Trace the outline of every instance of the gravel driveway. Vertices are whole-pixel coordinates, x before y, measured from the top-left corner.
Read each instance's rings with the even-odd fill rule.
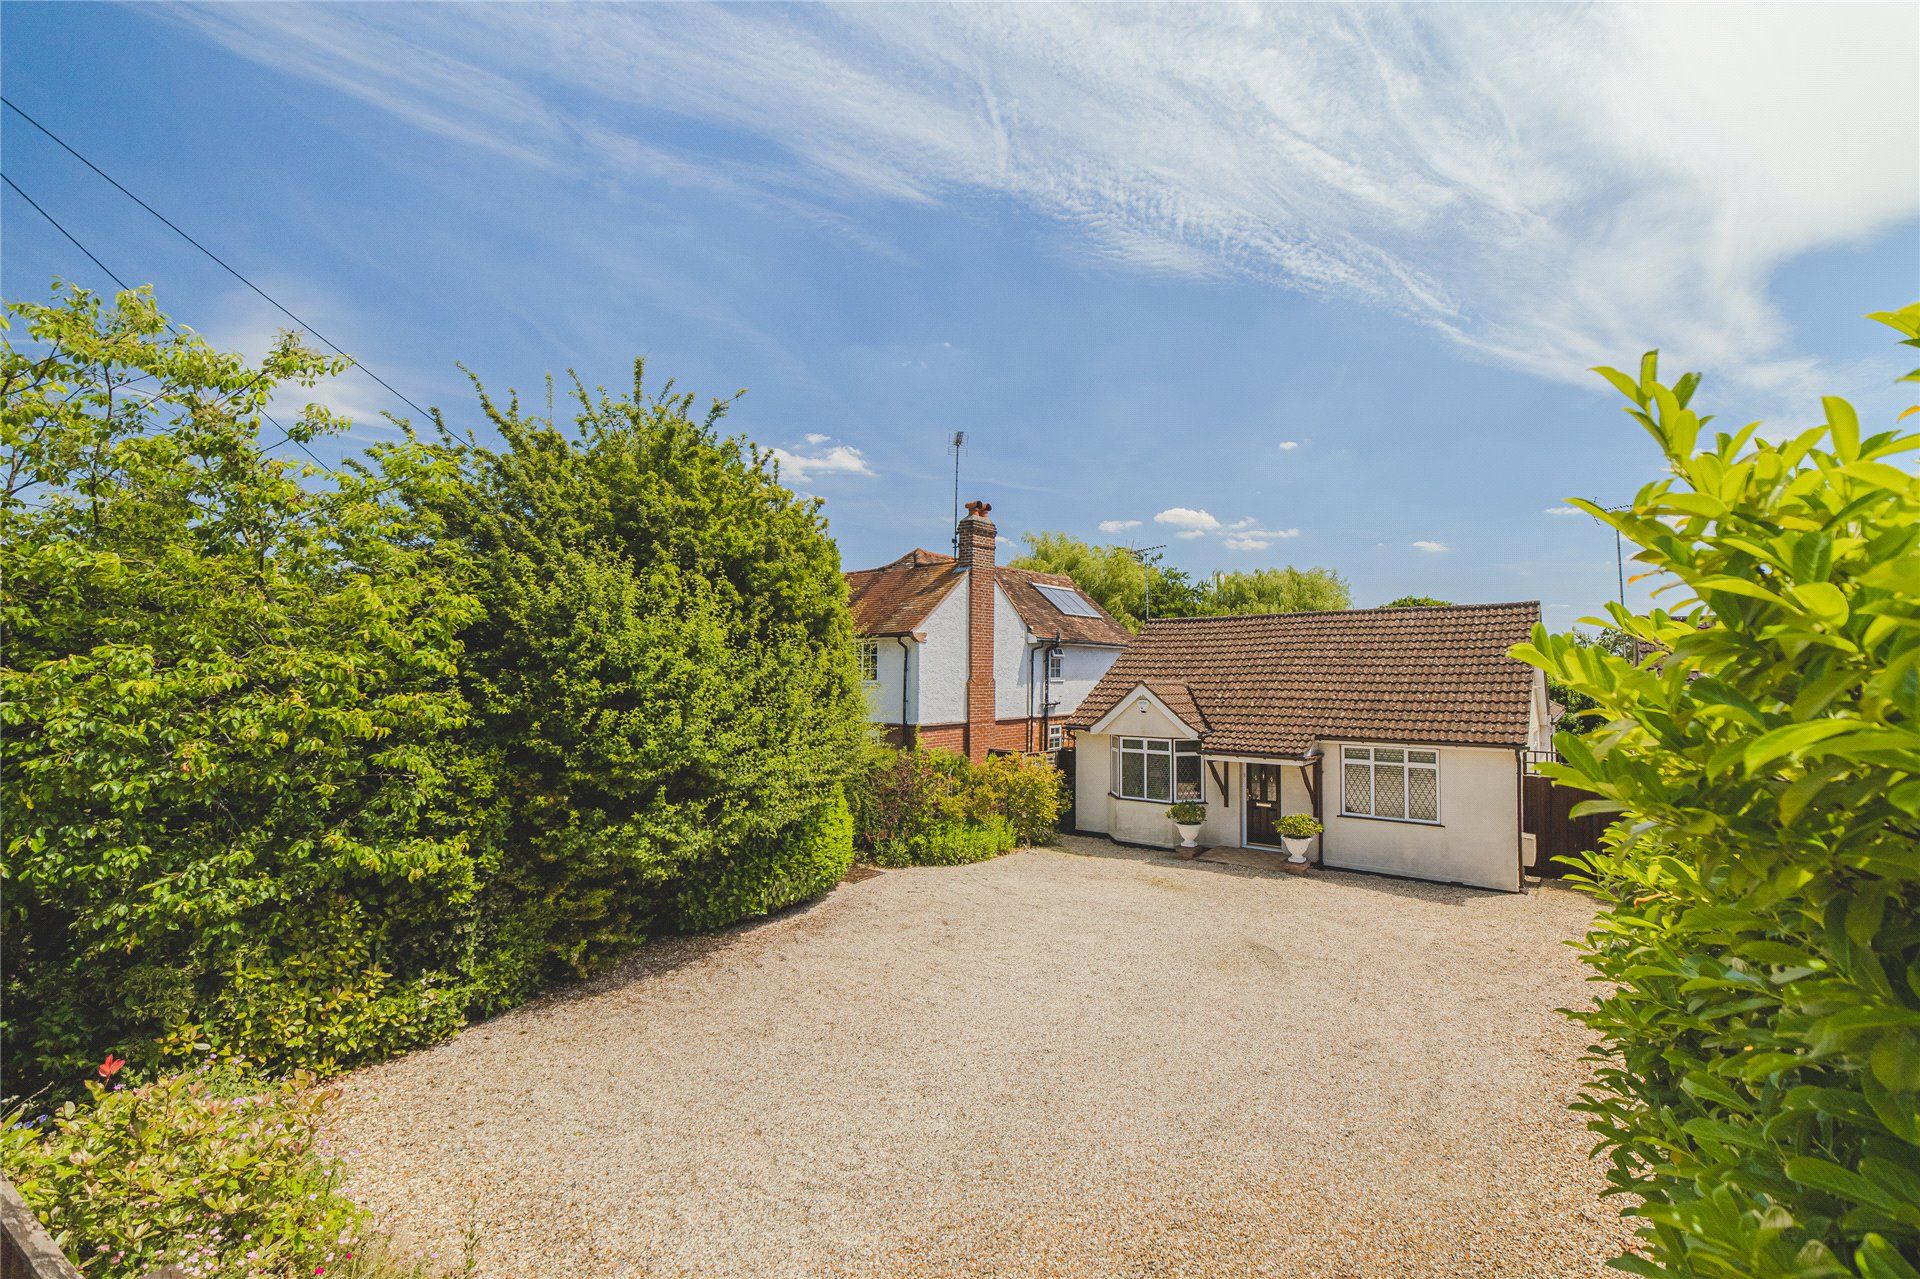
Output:
[[[1511,896],[1331,872],[1300,879],[1264,869],[1161,859],[1091,839],[966,867],[899,870],[842,886],[822,902],[758,926],[654,946],[621,971],[473,1028],[448,1043],[347,1079],[331,1137],[348,1155],[352,1190],[407,1242],[457,1265],[471,1236],[482,1276],[1315,1276],[1596,1276],[1627,1236],[1583,1156],[1590,1137],[1563,1107],[1581,1081],[1584,1034],[1552,1011],[1588,996],[1567,940],[1591,917],[1586,900],[1559,886]]]

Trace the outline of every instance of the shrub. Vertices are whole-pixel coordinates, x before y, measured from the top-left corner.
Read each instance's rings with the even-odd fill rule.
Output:
[[[1065,780],[1059,769],[1044,756],[991,756],[980,768],[993,810],[1010,822],[1019,845],[1040,845],[1053,843],[1065,802]]]
[[[261,412],[282,382],[303,386],[342,367],[283,338],[257,369],[189,334],[172,335],[146,291],[122,293],[112,308],[79,289],[50,305],[13,304],[37,350],[5,346],[0,417],[0,611],[8,640],[0,682],[6,846],[4,1040],[8,1092],[75,1079],[110,1047],[152,1066],[166,1036],[274,1060],[350,1063],[433,1038],[459,1019],[432,1005],[454,972],[485,866],[492,778],[458,737],[469,708],[453,677],[477,602],[438,572],[414,527],[370,500],[364,476],[316,489],[260,439]],[[311,406],[285,432],[303,443],[345,424]]]
[[[719,876],[697,889],[685,890],[675,901],[675,924],[683,930],[714,929],[747,917],[764,915],[823,894],[842,880],[853,862],[853,820],[845,799],[837,789],[813,813],[775,836],[763,837],[744,848]]]
[[[1178,825],[1197,826],[1204,822],[1206,814],[1206,805],[1198,801],[1183,801],[1170,806],[1166,811],[1169,818]]]
[[[14,1110],[0,1129],[0,1165],[52,1236],[90,1279],[133,1279],[170,1262],[188,1275],[280,1279],[363,1273],[369,1269],[367,1219],[339,1190],[339,1168],[319,1150],[318,1126],[325,1095],[297,1081],[265,1086],[222,1067],[190,1070],[137,1088],[112,1088],[91,1082],[85,1102],[68,1101],[45,1116]]]
[[[711,927],[787,901],[824,875],[823,865],[787,865],[789,847],[810,863],[822,792],[850,774],[866,730],[844,582],[816,500],[801,501],[779,484],[775,464],[745,442],[717,434],[724,403],[693,419],[691,394],[649,393],[637,362],[631,392],[617,397],[576,386],[574,421],[567,427],[481,393],[480,406],[505,443],[496,451],[442,429],[432,445],[374,451],[399,509],[432,529],[450,571],[486,609],[463,632],[462,684],[476,710],[467,741],[492,762],[508,805],[498,879],[482,902],[513,917],[520,938],[545,937],[537,961],[545,977],[591,971],[653,934],[696,919]]]
[[[1322,823],[1310,814],[1294,813],[1284,815],[1275,822],[1275,830],[1282,838],[1307,839],[1320,835],[1324,828]]]
[[[896,750],[873,743],[850,789],[857,849],[878,864],[951,864],[943,861],[923,861],[901,849],[943,846],[957,837],[952,832],[965,828],[993,828],[1004,823],[1012,838],[999,852],[1018,845],[1051,842],[1061,813],[1064,783],[1057,769],[1042,757],[995,756],[978,765],[955,753],[936,749]],[[968,836],[970,847],[983,841]]]
[[[1863,437],[1850,405],[1828,398],[1824,423],[1775,441],[1749,426],[1698,444],[1705,420],[1688,407],[1698,378],[1662,384],[1650,354],[1636,377],[1603,369],[1666,457],[1671,475],[1642,488],[1630,508],[1615,512],[1576,502],[1642,548],[1635,558],[1671,584],[1667,606],[1639,616],[1615,606],[1609,619],[1653,654],[1640,662],[1539,630],[1519,654],[1594,700],[1593,728],[1555,738],[1565,764],[1545,771],[1604,797],[1593,803],[1622,813],[1586,877],[1606,907],[1583,945],[1602,992],[1593,1010],[1574,1015],[1600,1037],[1595,1083],[1581,1104],[1609,1157],[1613,1190],[1640,1197],[1642,1256],[1615,1263],[1642,1275],[1912,1279],[1920,1262],[1920,664],[1920,479],[1888,460],[1920,448],[1920,436],[1889,431]],[[1920,340],[1920,304],[1883,318]]]
[[[940,821],[921,831],[883,842],[876,846],[871,859],[875,865],[892,868],[911,866],[951,866],[986,860],[1011,850],[1018,844],[1012,825],[1002,816],[991,814],[978,821]]]

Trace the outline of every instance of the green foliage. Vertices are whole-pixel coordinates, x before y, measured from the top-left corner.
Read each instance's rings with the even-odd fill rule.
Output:
[[[1212,615],[1243,615],[1342,610],[1351,606],[1351,592],[1345,579],[1331,569],[1283,567],[1216,573],[1201,586],[1199,602],[1189,612],[1179,613],[1161,610],[1156,596],[1156,615],[1175,616]]]
[[[1276,832],[1283,838],[1298,839],[1307,839],[1320,835],[1324,829],[1323,824],[1310,814],[1292,813],[1281,816],[1274,824]]]
[[[1157,551],[1138,555],[1121,546],[1091,544],[1063,533],[1045,532],[1025,535],[1026,553],[1012,562],[1012,567],[1070,575],[1085,592],[1130,630],[1141,629],[1151,586],[1151,613],[1159,617],[1271,613],[1348,608],[1352,597],[1346,581],[1331,569],[1272,568],[1240,572],[1221,572],[1199,582],[1183,571],[1165,566]]]
[[[5,1052],[10,1090],[72,1080],[110,1048],[152,1065],[163,1039],[302,1065],[340,1065],[432,1037],[457,1020],[435,1008],[485,868],[492,777],[457,737],[469,711],[455,680],[460,630],[478,617],[478,603],[434,571],[401,514],[372,502],[361,476],[324,491],[302,485],[302,469],[268,455],[260,414],[279,384],[307,385],[340,367],[283,337],[258,369],[189,335],[172,336],[147,292],[122,293],[112,308],[76,289],[52,304],[9,307],[28,335],[0,360],[0,610],[8,640],[0,681],[5,771]],[[343,425],[325,410],[309,406],[287,433],[304,442]],[[245,1012],[204,1018],[209,1005]]]
[[[1381,606],[1387,608],[1416,607],[1439,607],[1450,606],[1453,602],[1423,595],[1406,595],[1395,599]]]
[[[994,812],[1008,820],[1018,845],[1046,845],[1054,841],[1066,799],[1066,782],[1059,769],[1044,756],[991,756],[979,768]]]
[[[862,856],[878,865],[954,864],[954,854],[941,851],[960,841],[970,853],[991,844],[995,854],[1019,845],[1052,842],[1064,801],[1064,782],[1056,768],[1043,757],[995,756],[977,766],[956,753],[932,749],[899,751],[873,743],[850,791],[855,844]]]
[[[1204,822],[1206,814],[1206,805],[1198,801],[1181,801],[1170,806],[1166,811],[1168,818],[1179,825],[1197,826]]]
[[[854,861],[853,818],[844,797],[836,789],[824,803],[798,822],[775,835],[746,844],[710,882],[683,891],[674,902],[675,926],[690,931],[714,929],[747,917],[760,916],[821,895],[841,881]]]
[[[1548,697],[1561,705],[1569,718],[1566,722],[1570,728],[1582,724],[1592,717],[1585,714],[1598,706],[1594,698],[1548,671],[1546,678]],[[1638,653],[1633,640],[1627,633],[1615,627],[1605,626],[1594,632],[1579,631],[1569,632],[1565,637],[1574,647],[1595,648],[1632,661]]]
[[[911,866],[952,866],[986,860],[1011,850],[1018,844],[1012,826],[1003,816],[990,814],[978,821],[941,821],[899,839],[884,842],[876,847],[872,859],[875,865],[891,868]]]
[[[1618,513],[1576,502],[1642,548],[1635,558],[1667,583],[1668,606],[1637,617],[1615,606],[1611,621],[1657,656],[1640,662],[1542,630],[1516,652],[1596,702],[1592,728],[1556,739],[1567,765],[1546,771],[1598,794],[1625,817],[1591,861],[1591,884],[1606,906],[1584,946],[1602,993],[1592,1011],[1574,1014],[1600,1037],[1596,1082],[1582,1104],[1609,1157],[1614,1190],[1643,1198],[1642,1256],[1617,1263],[1639,1274],[1714,1277],[1911,1279],[1920,1263],[1920,478],[1893,460],[1920,447],[1920,435],[1863,432],[1847,402],[1827,398],[1823,423],[1774,442],[1750,427],[1701,440],[1707,420],[1689,408],[1697,377],[1661,384],[1652,354],[1636,376],[1601,369],[1666,456],[1670,472]],[[1906,333],[1920,332],[1920,307],[1908,307]]]
[[[261,438],[263,411],[280,385],[307,386],[342,367],[283,338],[258,368],[169,329],[147,292],[123,293],[112,307],[77,289],[52,304],[11,306],[28,333],[0,365],[0,613],[9,640],[0,678],[7,889],[0,903],[7,1092],[74,1091],[81,1074],[111,1050],[144,1075],[208,1051],[326,1073],[434,1040],[665,929],[717,926],[825,891],[847,868],[852,842],[839,793],[865,734],[844,585],[817,507],[780,487],[771,461],[687,415],[691,397],[586,394],[571,432],[480,397],[506,446],[493,450],[447,432],[378,448],[330,485],[274,455],[283,438]],[[346,423],[312,406],[286,432],[303,444]]]
[[[47,1115],[14,1110],[0,1129],[0,1166],[55,1240],[89,1279],[134,1279],[171,1262],[190,1275],[261,1279],[312,1279],[317,1275],[355,1276],[387,1271],[369,1252],[366,1217],[339,1191],[340,1169],[320,1151],[319,1126],[325,1095],[296,1081],[269,1086],[246,1082],[226,1069],[195,1069],[128,1090],[90,1083],[87,1101],[68,1101]]]
[[[780,850],[788,832],[809,846],[824,798],[849,774],[866,730],[844,583],[816,501],[801,502],[779,485],[771,463],[743,441],[717,435],[723,402],[695,421],[691,394],[647,393],[640,362],[627,396],[576,387],[572,429],[481,393],[481,407],[505,444],[496,451],[442,429],[433,444],[373,450],[400,510],[433,530],[450,573],[480,599],[486,613],[465,630],[462,684],[477,711],[470,742],[496,764],[509,809],[494,900],[523,936],[546,938],[538,963],[548,976],[591,971],[651,935],[695,918],[710,927],[784,903],[823,871],[785,866]]]

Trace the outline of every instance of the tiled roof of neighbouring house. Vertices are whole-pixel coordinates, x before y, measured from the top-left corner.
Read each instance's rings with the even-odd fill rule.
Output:
[[[1058,638],[1067,643],[1120,647],[1129,645],[1134,637],[1095,601],[1079,589],[1070,576],[1004,567],[996,570],[997,578],[1010,601],[1029,629],[1037,635]],[[1094,612],[1093,617],[1064,614],[1037,589],[1039,585],[1064,588],[1074,592]]]
[[[939,603],[962,579],[951,556],[919,549],[878,568],[846,573],[855,627],[861,635],[906,635],[915,632]]]
[[[961,578],[952,555],[918,549],[884,566],[846,574],[856,627],[862,636],[905,635],[915,632]],[[999,566],[994,573],[1014,608],[1032,633],[1070,643],[1124,647],[1133,636],[1075,585],[1070,577]],[[1061,612],[1037,590],[1039,584],[1075,590],[1093,611],[1094,616],[1072,616]]]
[[[1184,694],[1204,723],[1194,723],[1208,752],[1299,756],[1317,739],[1393,741],[1463,745],[1524,746],[1527,742],[1534,670],[1505,654],[1511,646],[1528,638],[1541,613],[1537,602],[1153,620],[1070,716],[1069,727],[1089,728],[1142,683],[1185,718],[1177,699]]]

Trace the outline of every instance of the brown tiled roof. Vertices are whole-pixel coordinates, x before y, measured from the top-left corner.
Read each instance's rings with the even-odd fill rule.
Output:
[[[1183,691],[1205,724],[1196,723],[1208,752],[1299,756],[1317,739],[1396,741],[1442,744],[1520,746],[1527,742],[1534,671],[1505,653],[1527,637],[1540,616],[1538,602],[1153,620],[1070,716],[1069,727],[1088,728],[1143,682],[1186,719],[1167,688]]]
[[[962,577],[950,555],[918,549],[884,566],[846,574],[855,624],[860,634],[872,636],[913,634]],[[1034,586],[1040,584],[1079,590],[1070,577],[1002,567],[996,569],[996,577],[1013,606],[1031,632],[1071,643],[1125,647],[1133,636],[1082,592],[1098,616],[1076,617],[1061,613]]]
[[[1094,600],[1079,589],[1070,576],[1004,567],[995,572],[1008,598],[1029,629],[1037,635],[1059,638],[1066,643],[1126,647],[1134,637]],[[1086,617],[1062,613],[1036,589],[1035,585],[1047,585],[1076,591],[1096,612],[1098,616]]]
[[[856,628],[862,636],[912,635],[953,587],[963,580],[952,556],[919,549],[879,568],[849,572],[846,576]]]
[[[1204,734],[1210,725],[1186,684],[1158,680],[1146,680],[1141,683],[1186,725]]]

